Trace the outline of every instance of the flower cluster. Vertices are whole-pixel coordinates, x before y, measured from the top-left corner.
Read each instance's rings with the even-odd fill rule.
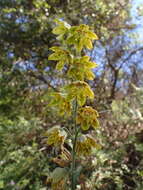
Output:
[[[89,30],[89,26],[83,24],[79,26],[74,26],[70,28],[69,33],[70,34],[67,40],[68,44],[73,44],[79,53],[84,47],[85,47],[89,49],[92,49],[93,47],[92,42],[93,40],[97,40],[98,38],[96,34]]]
[[[68,73],[68,76],[70,76],[70,78],[77,80],[81,80],[81,81],[85,79],[92,80],[93,80],[95,76],[93,72],[90,70],[96,67],[98,65],[94,62],[92,62],[91,63],[90,58],[89,56],[84,56],[80,58],[75,58],[70,66]]]
[[[66,89],[68,93],[67,98],[67,99],[71,101],[71,100],[75,100],[76,99],[78,104],[81,106],[83,106],[85,103],[86,102],[86,98],[93,99],[94,99],[94,94],[90,87],[86,82],[82,81],[78,81],[74,82],[65,87],[65,91]]]
[[[82,135],[78,137],[76,147],[76,151],[77,155],[82,156],[87,156],[91,154],[93,148],[99,149],[100,148],[99,144],[97,144],[95,140],[94,141],[93,137],[87,134],[88,135]]]
[[[47,137],[47,143],[48,145],[59,146],[63,144],[65,139],[67,135],[65,131],[59,126],[55,126],[53,127],[47,131],[46,135]]]
[[[52,93],[52,97],[50,105],[52,106],[53,105],[58,107],[59,113],[61,115],[65,115],[63,114],[67,113],[65,114],[69,116],[71,113],[71,103],[66,99],[66,95],[59,92],[54,92],[56,93]]]
[[[64,66],[67,62],[68,65],[70,63],[72,59],[70,58],[72,57],[69,51],[62,49],[59,47],[55,46],[51,48],[50,49],[55,52],[48,57],[49,60],[53,60],[57,61],[56,69],[58,70],[62,70]]]
[[[65,179],[66,173],[68,177],[71,176],[71,189],[74,190],[76,189],[75,178],[76,180],[75,172],[76,160],[76,156],[87,156],[91,154],[93,148],[100,149],[100,145],[96,142],[94,138],[88,134],[82,134],[83,130],[87,130],[91,127],[95,129],[99,126],[98,117],[98,112],[90,106],[84,106],[87,99],[94,100],[94,93],[88,84],[88,83],[83,80],[93,80],[95,76],[92,70],[98,65],[91,61],[89,55],[82,56],[83,48],[91,49],[93,48],[92,41],[98,39],[97,35],[91,31],[87,25],[82,24],[79,26],[71,26],[64,22],[56,20],[57,25],[53,31],[54,34],[58,35],[58,39],[62,41],[63,46],[59,47],[55,46],[50,49],[54,52],[49,56],[49,60],[53,60],[57,62],[56,69],[59,70],[64,70],[64,74],[68,77],[68,84],[56,92],[53,93],[53,105],[55,105],[59,108],[59,112],[63,115],[67,113],[72,114],[73,123],[69,127],[68,131],[70,140],[71,140],[72,144],[68,143],[72,149],[71,153],[66,151],[64,151],[52,160],[62,168],[57,168],[53,171],[52,180],[52,189],[64,189]],[[57,126],[47,131],[47,144],[55,146],[61,146],[63,151],[64,146],[63,145],[67,135],[65,131]],[[64,169],[67,167],[71,164],[71,174]],[[78,125],[82,126],[77,129]]]
[[[97,118],[99,117],[99,115],[97,111],[91,107],[90,106],[87,106],[80,108],[78,112],[77,120],[77,124],[80,124],[82,129],[85,130],[87,130],[92,126],[95,130],[98,126],[99,128],[99,122]]]

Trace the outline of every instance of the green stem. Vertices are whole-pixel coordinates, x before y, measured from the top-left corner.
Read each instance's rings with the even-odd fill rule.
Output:
[[[76,118],[77,116],[77,110],[78,106],[77,104],[77,100],[75,100],[74,115],[74,137],[73,142],[72,157],[71,172],[71,190],[75,190],[76,188],[76,179],[75,175],[76,163],[76,149],[75,151],[76,147],[77,139],[79,131],[77,128]]]

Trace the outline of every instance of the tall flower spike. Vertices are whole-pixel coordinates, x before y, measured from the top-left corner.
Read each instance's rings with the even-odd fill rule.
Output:
[[[55,52],[48,58],[51,60],[57,61],[57,65],[56,69],[61,70],[64,68],[64,74],[66,73],[68,77],[70,84],[69,84],[62,88],[61,92],[65,92],[63,94],[59,93],[54,93],[55,103],[59,108],[60,112],[64,113],[68,111],[74,115],[72,115],[74,126],[70,128],[71,132],[72,148],[71,155],[68,159],[69,154],[62,154],[55,159],[57,160],[53,160],[62,167],[67,167],[71,160],[71,190],[75,190],[77,178],[75,173],[76,169],[76,156],[86,156],[91,154],[93,148],[99,148],[99,146],[91,135],[82,135],[82,130],[78,130],[78,124],[81,125],[81,129],[87,130],[91,127],[95,128],[99,126],[99,123],[97,119],[98,115],[97,111],[92,108],[88,106],[82,107],[86,102],[87,98],[88,99],[94,100],[94,93],[88,84],[84,81],[85,79],[90,80],[94,80],[94,74],[91,70],[96,67],[96,63],[90,61],[90,57],[81,55],[83,48],[91,49],[93,48],[92,41],[98,39],[97,35],[91,31],[87,25],[82,24],[78,26],[72,26],[67,25],[67,23],[57,20],[57,25],[53,31],[54,34],[58,35],[57,39],[62,40],[62,47],[53,47],[51,50]],[[56,127],[56,129],[54,129],[48,133],[48,137],[47,144],[57,146],[63,143],[66,137],[62,132],[62,135],[60,129]],[[61,173],[58,177],[58,181],[53,181],[53,188],[60,188],[64,189],[62,185],[63,183],[63,179],[59,180]],[[54,173],[56,175],[63,172],[63,169],[57,169]],[[65,64],[67,65],[65,68]]]

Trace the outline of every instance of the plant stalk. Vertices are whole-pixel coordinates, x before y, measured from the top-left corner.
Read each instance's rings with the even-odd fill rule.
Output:
[[[76,166],[76,148],[77,138],[79,130],[77,128],[76,118],[77,116],[77,111],[78,107],[77,100],[75,100],[74,113],[73,115],[74,119],[73,117],[74,121],[74,135],[73,142],[72,157],[71,172],[71,190],[75,190],[76,188],[76,178],[75,174],[76,170],[75,172]]]

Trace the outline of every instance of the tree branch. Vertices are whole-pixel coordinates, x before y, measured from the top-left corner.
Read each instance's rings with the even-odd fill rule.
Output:
[[[46,84],[55,91],[58,92],[59,92],[58,89],[51,85],[50,82],[49,82],[44,78],[45,77],[41,75],[37,75],[33,72],[28,72],[28,73],[30,76],[35,78],[45,83]]]
[[[119,67],[119,70],[123,65],[124,63],[129,60],[132,56],[133,55],[137,53],[138,51],[142,51],[143,49],[143,47],[141,47],[137,49],[132,51],[123,61]]]

